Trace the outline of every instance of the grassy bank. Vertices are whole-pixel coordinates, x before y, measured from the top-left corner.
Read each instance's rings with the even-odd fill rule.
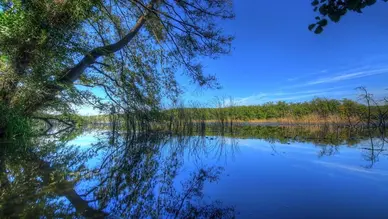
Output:
[[[341,118],[340,116],[332,115],[329,116],[325,118],[323,118],[317,115],[308,115],[298,118],[291,117],[279,118],[261,119],[239,120],[234,120],[231,122],[236,123],[245,123],[266,124],[309,124],[313,125],[326,124],[350,125],[348,124],[355,125],[361,125],[363,124],[359,122],[359,118],[355,117],[349,118]],[[217,120],[210,120],[206,122],[217,122]]]

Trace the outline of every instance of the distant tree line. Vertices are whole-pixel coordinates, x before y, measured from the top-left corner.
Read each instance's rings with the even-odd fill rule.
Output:
[[[166,110],[162,112],[162,119],[168,123],[174,124],[180,126],[180,123],[187,124],[193,122],[203,124],[206,122],[213,122],[218,124],[223,127],[230,126],[237,122],[265,122],[288,123],[304,123],[308,124],[327,123],[332,123],[353,126],[358,126],[360,125],[378,127],[386,127],[388,118],[388,103],[387,99],[376,101],[365,89],[361,88],[363,93],[360,97],[360,102],[348,99],[336,100],[338,99],[315,98],[310,101],[295,103],[288,103],[284,101],[270,102],[261,105],[239,106],[235,105],[232,100],[217,99],[216,103],[216,107],[186,107],[182,106],[175,108]]]
[[[179,104],[174,107],[153,113],[152,119],[145,122],[150,126],[149,129],[153,129],[156,127],[171,130],[205,130],[205,125],[214,124],[221,128],[228,127],[232,127],[239,123],[246,122],[266,122],[286,124],[338,124],[350,126],[359,126],[386,127],[388,118],[388,104],[387,100],[375,101],[372,95],[365,90],[365,94],[361,96],[360,102],[348,99],[336,100],[338,99],[315,98],[310,101],[295,103],[288,103],[283,101],[271,102],[259,105],[240,106],[227,99],[217,98],[215,106],[211,107],[198,104],[191,104],[187,106],[183,104]],[[100,115],[96,116],[83,117],[85,121],[91,123],[110,123],[113,115]],[[126,116],[119,114],[114,121],[121,121],[122,125],[126,123]]]

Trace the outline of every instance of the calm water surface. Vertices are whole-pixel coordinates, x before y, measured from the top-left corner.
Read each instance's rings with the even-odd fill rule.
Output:
[[[221,135],[209,131],[204,136],[174,136],[158,134],[147,134],[134,136],[98,130],[90,130],[65,136],[42,137],[16,149],[4,143],[1,163],[1,217],[52,218],[234,218],[388,218],[388,154],[384,146],[387,140],[378,133],[367,133],[357,130],[329,128],[285,127],[244,127],[234,132]]]

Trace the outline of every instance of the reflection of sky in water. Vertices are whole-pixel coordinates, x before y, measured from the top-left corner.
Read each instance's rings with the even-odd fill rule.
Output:
[[[320,211],[322,218],[387,218],[388,214],[387,204],[388,164],[387,159],[383,156],[373,169],[367,169],[363,167],[367,162],[362,158],[360,149],[341,146],[335,155],[318,157],[321,147],[317,147],[309,143],[271,144],[263,140],[249,139],[239,139],[239,153],[235,154],[235,159],[226,166],[226,177],[223,177],[217,185],[209,185],[208,190],[213,198],[224,200],[226,204],[236,205],[243,218],[255,215],[261,215],[270,218],[319,218]]]
[[[76,146],[82,152],[86,151],[94,147],[100,142],[106,142],[108,138],[108,134],[107,132],[99,131],[93,131],[91,132],[85,133],[68,142],[67,145],[72,146]],[[96,167],[97,163],[101,161],[102,158],[103,160],[104,151],[98,151],[97,155],[94,156],[90,159],[84,164],[87,168],[92,169]]]
[[[179,188],[179,182],[187,179],[190,173],[203,166],[222,166],[225,170],[217,183],[206,184],[205,191],[205,199],[220,200],[226,205],[235,206],[239,217],[246,218],[259,216],[265,218],[388,218],[388,188],[388,164],[387,157],[382,155],[377,163],[371,168],[365,168],[368,163],[363,156],[367,151],[361,149],[367,143],[363,142],[357,146],[349,147],[344,145],[337,147],[337,151],[330,156],[325,155],[319,156],[322,150],[334,150],[335,146],[315,146],[310,143],[290,142],[289,144],[269,143],[263,140],[253,139],[224,139],[225,145],[220,146],[220,138],[207,138],[202,142],[191,146],[191,141],[198,141],[199,137],[193,137],[185,146],[183,154],[183,164],[175,181],[175,185]],[[77,138],[69,143],[85,149],[98,142],[97,137],[103,138],[102,133],[90,133]],[[87,168],[94,168],[100,164],[106,152],[102,151],[86,163]],[[99,181],[92,180],[78,183],[75,191],[80,193],[90,186],[98,185]],[[162,146],[161,159],[165,159],[175,149],[170,143]]]
[[[80,147],[84,149],[88,148],[94,144],[98,142],[101,137],[104,139],[106,133],[99,131],[94,131],[86,133],[85,133],[68,142],[68,145],[75,145]]]

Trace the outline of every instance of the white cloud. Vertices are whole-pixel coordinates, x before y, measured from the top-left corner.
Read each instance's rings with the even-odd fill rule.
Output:
[[[299,75],[295,77],[290,78],[286,79],[291,82],[294,81],[300,80],[311,77],[315,75],[327,73],[328,71],[329,70],[325,69],[323,70],[322,70],[318,72],[311,73],[303,75]]]
[[[350,91],[341,90],[345,87],[341,86],[337,87],[323,89],[309,90],[305,91],[287,92],[280,91],[276,92],[268,93],[261,93],[249,96],[248,97],[236,98],[235,101],[238,105],[242,105],[259,104],[272,101],[275,102],[280,101],[299,100],[305,100],[311,97],[321,97],[329,95],[332,96],[339,96],[343,97],[349,95],[355,95],[354,90]]]
[[[313,162],[324,166],[327,167],[338,169],[345,170],[353,172],[369,174],[374,174],[384,176],[388,176],[388,172],[386,171],[375,169],[366,169],[361,167],[335,163],[322,161],[313,161]]]
[[[381,68],[383,69],[378,69],[362,71],[347,73],[329,77],[323,78],[318,79],[310,81],[304,84],[305,85],[309,86],[310,85],[316,85],[320,84],[337,82],[358,78],[366,77],[374,75],[383,74],[388,73],[388,68]]]
[[[237,105],[244,105],[251,102],[256,102],[261,100],[265,98],[268,95],[265,93],[258,93],[260,94],[253,95],[246,97],[240,98],[236,98],[235,103],[236,101]]]

